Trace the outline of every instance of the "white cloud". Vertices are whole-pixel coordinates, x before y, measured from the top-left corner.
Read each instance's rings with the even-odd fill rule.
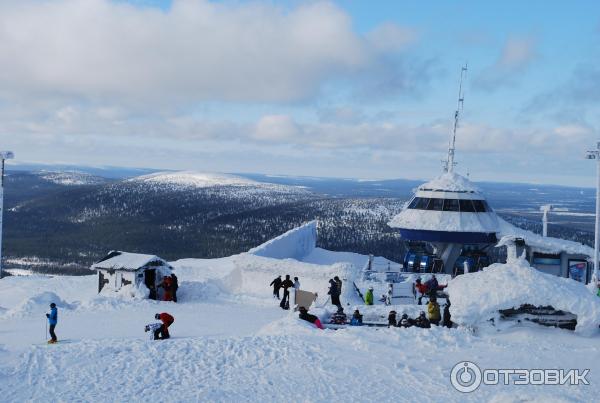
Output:
[[[286,102],[303,99],[314,94],[322,80],[334,72],[351,71],[365,65],[369,56],[368,46],[362,38],[353,32],[349,16],[334,5],[324,2],[307,3],[288,10],[269,4],[213,3],[201,0],[178,0],[167,12],[153,8],[142,8],[106,0],[86,0],[0,2],[0,86],[4,92],[62,94],[90,99],[102,99],[118,97],[142,101],[209,100]]]
[[[513,86],[516,82],[516,75],[524,71],[537,57],[536,44],[536,40],[530,36],[518,37],[514,36],[507,39],[497,59],[493,64],[482,71],[476,78],[474,83],[477,88],[492,91],[504,86]]]

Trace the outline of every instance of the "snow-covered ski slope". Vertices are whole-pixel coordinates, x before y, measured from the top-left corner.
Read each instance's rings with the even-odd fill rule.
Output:
[[[336,274],[346,278],[356,275],[356,267],[367,260],[366,256],[331,252],[309,247],[298,259],[264,256],[248,253],[220,259],[183,259],[172,263],[180,279],[179,304],[131,298],[126,292],[96,295],[96,277],[10,277],[0,280],[0,387],[3,401],[128,401],[139,402],[157,399],[169,401],[266,402],[396,401],[433,402],[593,401],[600,392],[600,345],[597,338],[581,336],[571,331],[533,327],[516,327],[500,332],[486,328],[474,333],[465,328],[445,329],[352,328],[320,331],[309,324],[297,320],[297,315],[280,309],[268,285],[276,275],[299,276],[303,289],[325,293],[328,279]],[[589,386],[482,386],[471,394],[462,394],[451,387],[449,375],[453,365],[468,359],[485,368],[590,368]],[[154,313],[165,311],[175,316],[171,340],[151,342],[143,331],[144,325],[153,322]],[[50,300],[59,306],[58,345],[45,345],[45,316]],[[312,246],[311,226],[307,225],[298,231],[279,238],[279,242],[302,239]],[[345,287],[342,303],[348,303],[350,287]],[[312,309],[316,314],[324,314],[331,307]],[[385,307],[376,306],[377,313],[386,314]],[[412,313],[421,308],[413,305],[406,311]]]

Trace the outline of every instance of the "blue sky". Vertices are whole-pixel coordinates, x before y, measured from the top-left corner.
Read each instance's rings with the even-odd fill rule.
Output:
[[[199,0],[157,1],[62,0],[25,2],[0,1],[0,62],[5,67],[0,74],[0,147],[14,150],[19,160],[33,162],[131,166],[209,171],[372,178],[428,178],[439,173],[451,128],[461,64],[468,62],[463,119],[458,133],[457,170],[477,180],[533,182],[592,186],[596,170],[582,155],[600,138],[600,4],[594,1],[452,1],[323,1],[211,2]]]

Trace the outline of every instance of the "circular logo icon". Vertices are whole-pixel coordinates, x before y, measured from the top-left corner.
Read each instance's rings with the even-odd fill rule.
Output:
[[[450,375],[451,383],[454,388],[460,392],[465,393],[469,393],[475,391],[480,385],[482,381],[482,374],[480,368],[472,362],[466,361],[461,361],[453,367]]]

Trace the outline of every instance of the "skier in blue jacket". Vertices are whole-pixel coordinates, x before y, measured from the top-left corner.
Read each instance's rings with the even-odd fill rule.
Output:
[[[48,341],[49,345],[57,342],[57,338],[55,333],[54,330],[58,320],[56,304],[51,302],[50,307],[50,313],[46,315],[48,319],[49,327],[49,332],[52,338]]]

